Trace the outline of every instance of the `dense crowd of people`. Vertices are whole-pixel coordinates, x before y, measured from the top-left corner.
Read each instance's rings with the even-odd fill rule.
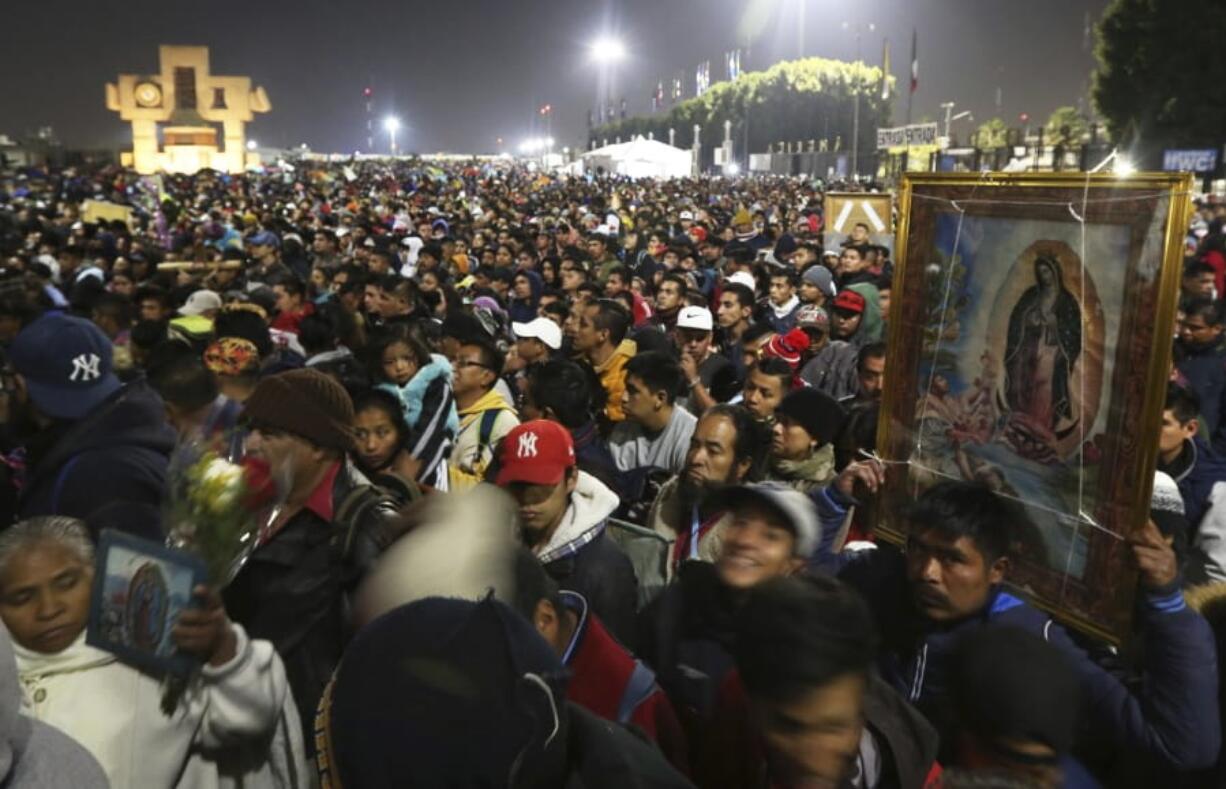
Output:
[[[1127,544],[1139,575],[1134,637],[1119,651],[1060,625],[1008,589],[1012,558],[1026,530],[1026,514],[984,482],[941,482],[912,503],[905,551],[878,539],[866,511],[886,473],[874,456],[891,316],[891,248],[872,243],[863,224],[839,242],[824,232],[822,184],[799,178],[648,180],[554,177],[503,162],[301,162],[243,175],[141,176],[119,169],[0,172],[0,523],[0,785],[143,787],[971,787],[1214,786],[1222,783],[1219,662],[1226,583],[1226,318],[1226,205],[1199,203],[1189,241],[1150,523]],[[219,447],[269,469],[284,502],[228,583],[200,587],[172,631],[175,644],[200,663],[189,679],[170,683],[86,642],[97,542],[103,528],[164,542],[172,454],[189,442]],[[87,199],[127,206],[129,221],[97,221],[83,209]]]

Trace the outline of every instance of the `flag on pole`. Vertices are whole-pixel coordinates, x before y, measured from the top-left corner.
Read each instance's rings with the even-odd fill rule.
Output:
[[[709,88],[710,80],[710,61],[705,61],[696,68],[696,96],[701,96]]]
[[[683,79],[680,77],[675,77],[673,81],[672,99],[675,103],[682,98],[683,92]]]
[[[726,54],[726,63],[727,79],[731,81],[736,80],[740,74],[740,48],[731,51]]]
[[[888,101],[891,95],[890,84],[890,74],[891,70],[890,59],[889,38],[884,39],[883,51],[882,86],[881,97],[883,101]]]
[[[620,102],[620,117],[624,120],[627,116],[627,99],[623,96]]]
[[[913,27],[912,52],[910,78],[910,92],[913,93],[917,90],[919,78],[919,66],[917,48],[917,32]]]

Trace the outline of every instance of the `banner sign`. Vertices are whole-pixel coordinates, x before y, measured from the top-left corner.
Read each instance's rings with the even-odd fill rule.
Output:
[[[890,128],[877,129],[877,146],[878,150],[909,146],[937,145],[938,125],[934,123],[926,123]]]
[[[1168,149],[1164,153],[1163,170],[1199,173],[1213,172],[1217,166],[1217,151],[1213,149],[1191,150]]]

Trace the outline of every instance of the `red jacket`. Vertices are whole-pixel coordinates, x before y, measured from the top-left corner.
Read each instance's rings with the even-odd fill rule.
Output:
[[[287,313],[280,313],[276,317],[270,324],[270,328],[291,333],[297,334],[299,330],[299,325],[304,318],[314,313],[315,307],[313,303],[308,302],[303,305],[301,310],[297,312]]]
[[[675,767],[688,774],[688,751],[682,728],[668,698],[656,683],[654,674],[610,634],[597,616],[589,611],[586,600],[576,592],[562,591],[562,596],[567,607],[579,617],[578,628],[562,660],[572,673],[568,688],[567,698],[599,716],[611,721],[637,726],[656,744]]]

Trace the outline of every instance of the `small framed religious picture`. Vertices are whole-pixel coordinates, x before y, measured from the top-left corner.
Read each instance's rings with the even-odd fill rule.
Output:
[[[824,246],[827,251],[839,251],[845,246],[852,245],[884,247],[892,253],[895,245],[893,209],[894,205],[893,193],[847,192],[828,192],[824,198],[824,225],[823,230]]]
[[[1129,562],[1126,538],[1146,523],[1156,460],[1157,442],[1169,374],[1184,238],[1190,207],[1191,176],[1169,174],[1118,176],[1111,174],[916,174],[903,178],[885,388],[877,449],[887,464],[887,481],[879,502],[878,529],[889,539],[905,541],[905,509],[925,488],[945,479],[978,481],[1019,504],[1026,517],[1020,525],[1009,582],[1017,591],[1067,624],[1116,643],[1128,634],[1137,577]]]
[[[177,651],[172,638],[172,629],[181,612],[192,604],[192,590],[199,584],[207,583],[207,568],[198,557],[114,530],[103,530],[99,541],[86,639],[87,644],[114,653],[123,661],[160,674],[188,674],[198,663],[198,659]]]

